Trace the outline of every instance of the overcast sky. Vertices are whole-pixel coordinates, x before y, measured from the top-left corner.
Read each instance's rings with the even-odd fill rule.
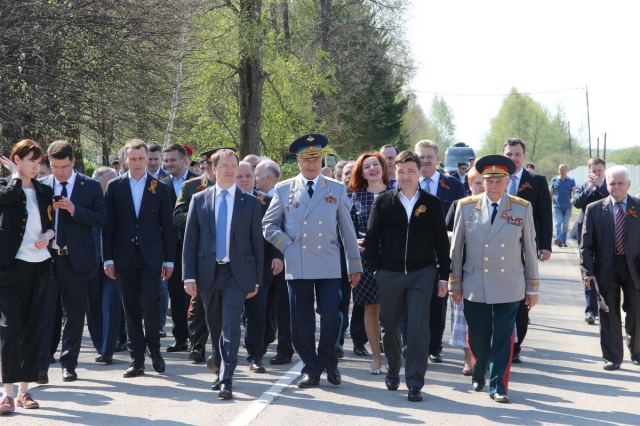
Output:
[[[410,86],[414,90],[423,109],[428,114],[433,93],[441,93],[454,112],[457,138],[478,149],[490,126],[490,119],[496,115],[505,96],[456,96],[452,94],[477,95],[503,95],[515,86],[519,92],[559,92],[532,94],[533,98],[553,111],[560,102],[564,106],[573,136],[577,134],[581,125],[587,128],[585,86],[588,86],[592,143],[595,151],[596,138],[600,136],[601,148],[606,131],[608,148],[622,148],[640,144],[640,0],[579,1],[569,0],[504,1],[500,0],[414,0],[407,14],[407,36],[411,44],[417,72]]]

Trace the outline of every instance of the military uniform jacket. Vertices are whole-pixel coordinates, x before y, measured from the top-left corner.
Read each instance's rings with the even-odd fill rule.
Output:
[[[491,304],[515,302],[524,299],[525,293],[529,294],[538,293],[539,281],[537,261],[536,237],[531,204],[521,198],[505,194],[501,202],[493,225],[490,220],[492,208],[486,194],[477,196],[467,197],[459,201],[454,223],[451,251],[452,271],[449,281],[449,290],[457,291],[462,290],[464,298],[474,302]],[[463,255],[466,250],[466,257],[463,265]]]
[[[201,175],[203,176],[193,178],[183,183],[179,194],[175,203],[175,207],[173,213],[173,224],[179,228],[185,228],[187,216],[191,199],[193,195],[210,187],[212,187],[216,184],[209,180],[206,174]]]
[[[355,233],[350,215],[350,208],[347,200],[345,185],[321,175],[314,189],[314,196],[310,198],[300,174],[294,178],[281,182],[275,187],[272,202],[263,219],[263,232],[266,239],[284,254],[285,270],[285,279],[325,279],[341,277],[340,250],[338,243],[338,227],[343,241],[348,273],[362,272],[362,265]]]

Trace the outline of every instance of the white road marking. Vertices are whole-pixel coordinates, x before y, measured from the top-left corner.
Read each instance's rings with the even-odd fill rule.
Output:
[[[264,393],[247,409],[237,418],[228,426],[248,426],[258,415],[262,411],[289,385],[300,375],[303,365],[302,361],[300,361],[293,367],[269,389]]]

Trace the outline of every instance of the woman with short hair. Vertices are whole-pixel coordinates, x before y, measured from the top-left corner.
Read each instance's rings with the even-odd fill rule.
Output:
[[[41,184],[36,178],[44,156],[43,150],[36,142],[26,139],[14,145],[9,158],[1,156],[0,163],[11,172],[11,176],[0,179],[0,267],[0,345],[3,394],[0,403],[0,414],[7,414],[15,411],[15,405],[28,409],[40,408],[29,391],[29,382],[37,381],[38,363],[45,321],[48,281],[51,275],[51,257],[47,248],[54,235],[53,191],[51,187]],[[19,383],[18,393],[14,400],[14,383]]]

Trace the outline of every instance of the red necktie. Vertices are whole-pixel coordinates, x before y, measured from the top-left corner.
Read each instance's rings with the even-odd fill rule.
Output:
[[[616,220],[616,254],[625,254],[623,239],[624,241],[625,220],[625,216],[622,203],[620,202],[616,202],[617,207]]]

